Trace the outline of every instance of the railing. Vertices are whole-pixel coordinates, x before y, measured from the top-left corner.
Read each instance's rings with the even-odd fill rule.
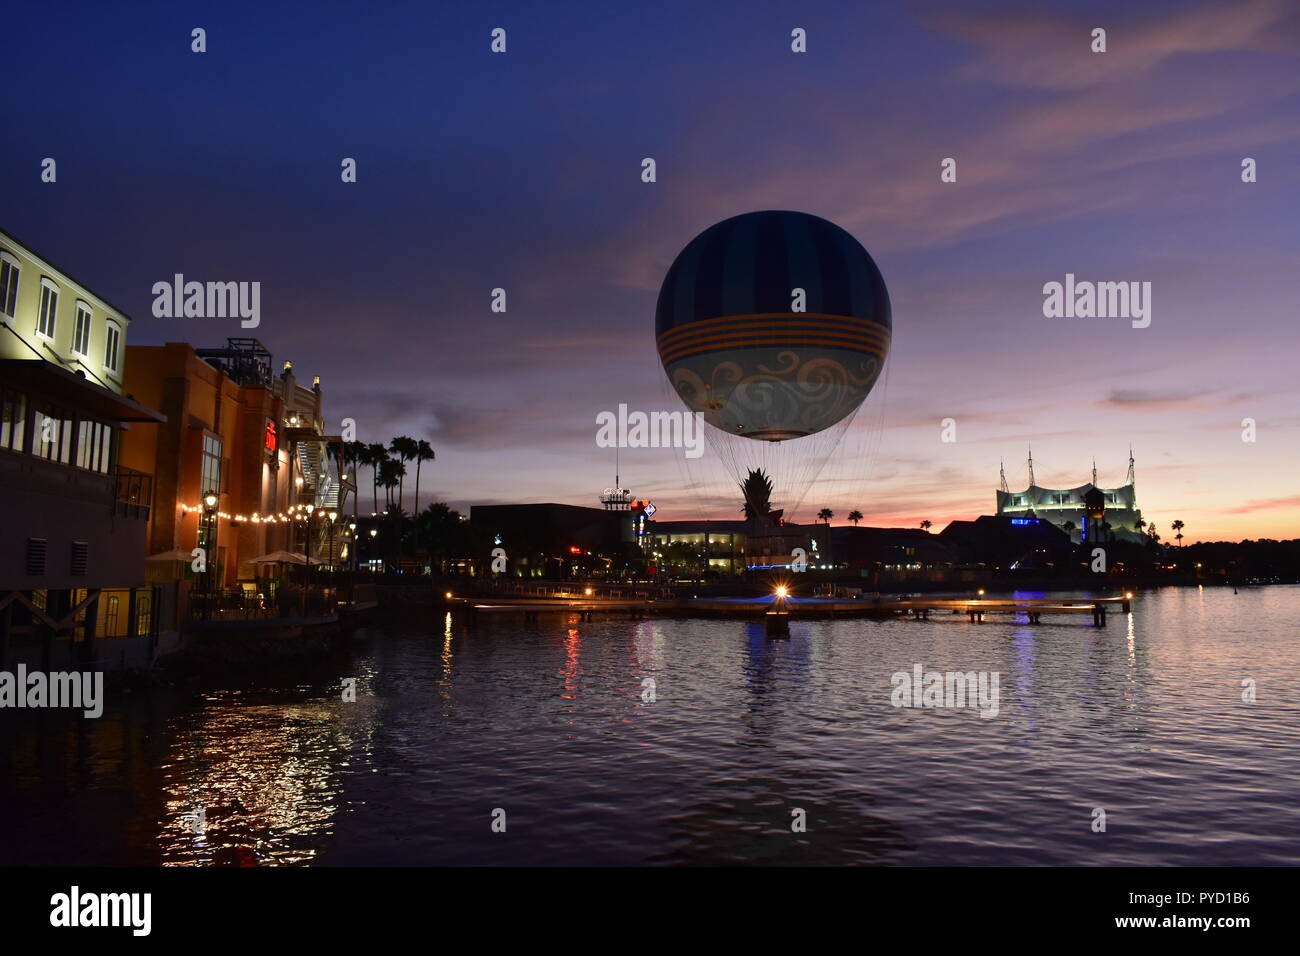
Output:
[[[148,519],[152,496],[152,476],[120,465],[113,474],[115,483],[114,506],[114,513],[128,517]]]
[[[338,593],[332,588],[282,588],[273,595],[246,592],[239,589],[228,589],[214,594],[200,593],[192,594],[190,600],[190,617],[195,620],[244,620],[315,617],[323,617],[337,612]]]
[[[582,600],[644,600],[658,598],[672,598],[675,592],[670,588],[641,584],[608,584],[593,582],[550,582],[534,583],[523,581],[495,580],[477,580],[470,586],[473,590],[508,596]]]

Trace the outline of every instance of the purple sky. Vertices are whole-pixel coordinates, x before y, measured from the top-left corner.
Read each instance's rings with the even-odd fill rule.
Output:
[[[1000,457],[1014,491],[1025,484],[1024,451],[1032,441],[1039,484],[1072,486],[1088,480],[1095,455],[1102,485],[1122,482],[1130,442],[1138,461],[1138,504],[1167,538],[1171,520],[1185,520],[1187,539],[1300,536],[1297,334],[1300,104],[1300,7],[1286,0],[1223,3],[718,4],[662,3],[618,10],[549,4],[335,5],[277,10],[265,4],[29,5],[9,12],[0,46],[8,66],[0,224],[134,316],[129,342],[217,344],[243,332],[233,320],[152,318],[150,286],[171,277],[262,282],[263,325],[253,333],[304,377],[321,374],[330,419],[356,418],[364,441],[405,433],[430,440],[438,455],[421,494],[454,504],[549,500],[589,505],[613,479],[613,453],[595,446],[598,411],[672,408],[653,345],[653,310],[660,281],[678,250],[713,221],[760,208],[797,208],[850,230],[874,256],[891,291],[895,333],[888,371],[797,516],[861,509],[870,525],[943,524],[992,510]],[[685,488],[679,450],[624,451],[622,483],[657,502],[661,517],[735,516],[739,497],[726,486]],[[1042,285],[1065,277],[1152,282],[1153,321],[1044,318]],[[207,28],[209,53],[188,52],[192,27]],[[341,158],[358,159],[359,183],[339,182]],[[508,30],[508,53],[489,53],[489,30]],[[43,157],[58,159],[58,183],[38,181]],[[489,311],[492,287],[509,291],[506,315]],[[789,52],[792,28],[808,30],[808,53]],[[1107,29],[1108,52],[1089,52],[1091,28]],[[958,182],[939,182],[942,158],[957,158]],[[1241,158],[1257,159],[1259,182],[1241,183]],[[640,182],[640,161],[655,157],[659,182]],[[957,420],[957,442],[940,442],[942,418]],[[1258,441],[1242,442],[1242,418],[1257,421]]]

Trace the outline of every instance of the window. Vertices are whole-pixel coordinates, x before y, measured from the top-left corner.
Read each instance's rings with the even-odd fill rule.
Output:
[[[0,251],[0,311],[12,318],[15,313],[16,301],[20,269],[17,260],[7,253]]]
[[[84,301],[77,301],[76,306],[76,318],[73,343],[73,351],[83,356],[88,356],[92,314],[89,306]]]
[[[37,328],[38,333],[53,340],[57,315],[58,289],[56,285],[48,279],[42,278],[42,286]]]
[[[42,405],[37,407],[34,419],[33,455],[66,464],[70,464],[71,443],[74,424],[72,414],[56,408]]]
[[[124,636],[124,634],[119,634],[119,620],[121,613],[120,594],[101,592],[100,607],[100,615],[97,624],[96,638]]]
[[[77,465],[82,468],[107,474],[110,469],[113,429],[110,425],[98,421],[80,420],[77,453]]]
[[[147,589],[140,589],[137,593],[137,622],[134,630],[134,634],[141,635],[152,634],[152,592]]]
[[[25,421],[27,408],[25,394],[0,389],[0,448],[21,452],[24,450]]]
[[[199,492],[201,496],[211,492],[220,493],[222,489],[221,484],[221,462],[222,444],[221,439],[210,435],[203,435],[203,455],[201,469],[201,480]]]
[[[106,324],[106,345],[104,365],[108,370],[116,372],[118,369],[120,328],[111,320]]]

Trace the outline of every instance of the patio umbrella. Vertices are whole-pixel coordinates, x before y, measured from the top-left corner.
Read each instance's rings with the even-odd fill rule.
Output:
[[[251,559],[251,563],[256,564],[272,564],[281,563],[301,565],[306,563],[304,555],[281,550],[264,555]]]
[[[193,560],[194,556],[191,551],[179,548],[152,555],[146,558],[146,561],[155,562],[178,561],[188,561]]]

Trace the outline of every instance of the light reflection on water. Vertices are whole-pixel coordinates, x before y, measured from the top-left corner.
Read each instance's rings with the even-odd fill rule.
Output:
[[[794,621],[790,640],[769,641],[760,626],[728,621],[542,619],[529,625],[499,618],[470,631],[447,615],[431,617],[428,627],[368,635],[326,671],[292,687],[214,691],[197,697],[159,690],[113,699],[99,722],[51,712],[0,712],[0,806],[0,862],[225,865],[512,863],[1294,864],[1300,860],[1300,651],[1294,638],[1300,588],[1182,590],[1138,595],[1133,616],[1113,615],[1103,631],[1069,618],[1044,624],[938,616],[930,621]],[[890,675],[919,663],[927,670],[1000,672],[1000,714],[893,708]],[[507,833],[495,835],[488,826],[495,807],[508,811]],[[793,808],[807,810],[808,832],[790,832]],[[1241,702],[1241,681],[1258,681],[1258,703]],[[1108,832],[1090,831],[1095,807],[1107,810]],[[357,679],[356,703],[341,700],[344,677]],[[646,677],[657,682],[654,702],[641,699]]]

